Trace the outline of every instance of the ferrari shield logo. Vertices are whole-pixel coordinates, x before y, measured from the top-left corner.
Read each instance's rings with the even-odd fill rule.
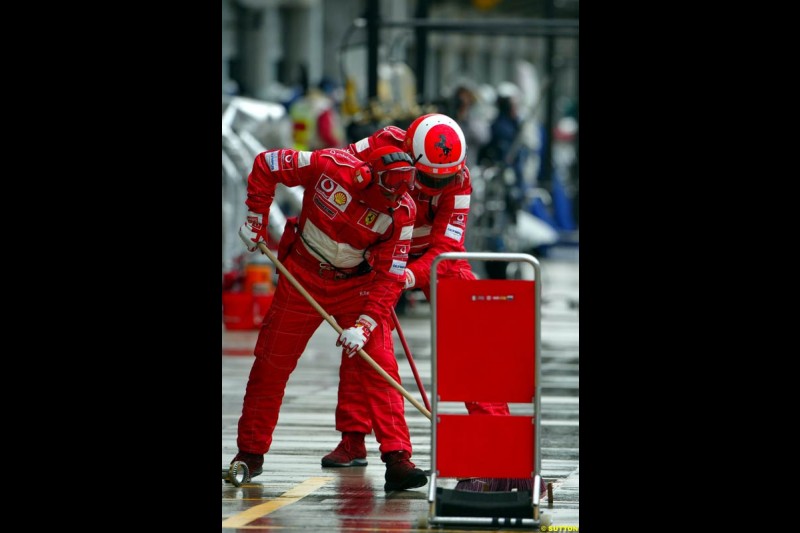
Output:
[[[383,214],[371,209],[367,209],[358,219],[358,225],[366,228],[376,233],[382,233],[387,230],[392,221],[391,217],[385,214]]]

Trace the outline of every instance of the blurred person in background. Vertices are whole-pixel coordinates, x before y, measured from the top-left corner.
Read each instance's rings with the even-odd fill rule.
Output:
[[[465,252],[464,243],[472,189],[468,168],[465,164],[467,147],[464,133],[455,120],[444,114],[434,113],[421,116],[412,122],[407,131],[394,126],[388,126],[370,136],[350,145],[347,149],[362,160],[369,160],[373,154],[389,147],[401,148],[412,157],[417,171],[416,185],[411,194],[416,206],[416,217],[405,276],[404,288],[408,290],[418,288],[430,299],[430,277],[433,260],[440,254],[446,252]],[[364,392],[359,385],[358,377],[346,358],[342,358],[336,415],[336,429],[342,433],[342,440],[334,450],[322,458],[322,465],[328,467],[367,466],[364,436],[372,431],[372,427],[362,408]],[[458,481],[456,490],[531,490],[532,479],[472,479]],[[476,277],[466,259],[441,262],[436,273],[439,278],[474,280]],[[470,414],[509,415],[507,403],[469,402],[464,404]]]
[[[505,82],[498,85],[496,105],[497,114],[490,127],[490,140],[482,152],[484,156],[494,163],[503,167],[511,167],[514,172],[515,180],[513,196],[518,199],[522,198],[524,190],[523,168],[528,149],[522,141],[521,137],[522,123],[519,113],[519,90],[513,83]]]
[[[453,107],[451,115],[461,128],[464,134],[467,149],[465,165],[476,164],[479,150],[491,139],[490,123],[485,116],[478,108],[478,98],[475,92],[465,84],[457,86],[452,101]]]
[[[338,107],[341,101],[341,90],[331,78],[323,78],[316,87],[309,88],[305,93],[290,104],[288,109],[293,125],[294,149],[302,151],[307,151],[325,148],[342,148],[346,143],[345,133]]]
[[[496,98],[497,113],[490,127],[490,141],[481,149],[480,159],[482,163],[495,166],[499,171],[501,189],[494,189],[495,195],[494,200],[501,200],[505,206],[504,212],[497,215],[503,228],[516,223],[517,212],[523,204],[525,190],[523,168],[528,149],[522,142],[522,121],[519,114],[519,89],[512,82],[503,82],[497,87]],[[487,237],[487,251],[501,253],[508,252],[504,230]],[[486,274],[491,279],[505,279],[508,262],[502,261],[491,261],[486,264]],[[505,171],[509,167],[513,175],[513,183],[505,178]]]
[[[247,184],[247,219],[238,232],[249,252],[256,251],[259,242],[267,242],[268,217],[278,183],[305,187],[299,219],[289,219],[277,251],[284,265],[306,291],[344,327],[335,345],[342,346],[342,363],[359,394],[357,402],[349,407],[374,430],[386,468],[384,490],[404,490],[425,485],[428,477],[410,461],[412,449],[404,412],[404,399],[363,357],[354,357],[362,347],[397,383],[401,382],[394,353],[391,312],[405,284],[405,267],[417,208],[407,192],[414,186],[415,169],[411,158],[399,148],[387,147],[373,152],[363,161],[343,150],[327,149],[312,152],[287,149],[265,151],[256,156]],[[246,462],[251,478],[261,474],[265,454],[269,451],[287,382],[309,340],[324,319],[292,284],[281,278],[258,335],[238,429],[236,461]]]

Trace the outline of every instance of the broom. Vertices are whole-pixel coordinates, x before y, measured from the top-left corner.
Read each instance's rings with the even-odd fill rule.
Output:
[[[259,242],[257,245],[263,254],[267,256],[284,276],[293,286],[308,302],[334,329],[337,333],[341,334],[343,330],[336,322],[302,286],[277,258],[264,242]],[[357,353],[391,385],[395,389],[430,420],[432,416],[429,410],[418,401],[366,353],[362,347]]]

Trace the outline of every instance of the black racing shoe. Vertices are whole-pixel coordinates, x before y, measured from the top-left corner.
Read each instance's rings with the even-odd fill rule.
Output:
[[[263,454],[255,454],[239,451],[230,463],[232,464],[237,461],[241,461],[247,465],[249,472],[243,481],[244,483],[251,481],[252,478],[260,475],[263,471],[262,467],[263,465]]]
[[[424,486],[427,482],[427,477],[421,469],[416,468],[414,463],[410,461],[410,453],[404,450],[382,454],[381,458],[386,464],[385,482],[384,491],[405,490]]]

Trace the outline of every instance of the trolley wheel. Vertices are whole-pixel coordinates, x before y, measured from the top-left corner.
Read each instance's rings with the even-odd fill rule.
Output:
[[[229,483],[231,483],[238,488],[243,483],[249,480],[249,470],[247,464],[241,461],[235,461],[230,465],[228,469],[222,469],[222,479]]]

